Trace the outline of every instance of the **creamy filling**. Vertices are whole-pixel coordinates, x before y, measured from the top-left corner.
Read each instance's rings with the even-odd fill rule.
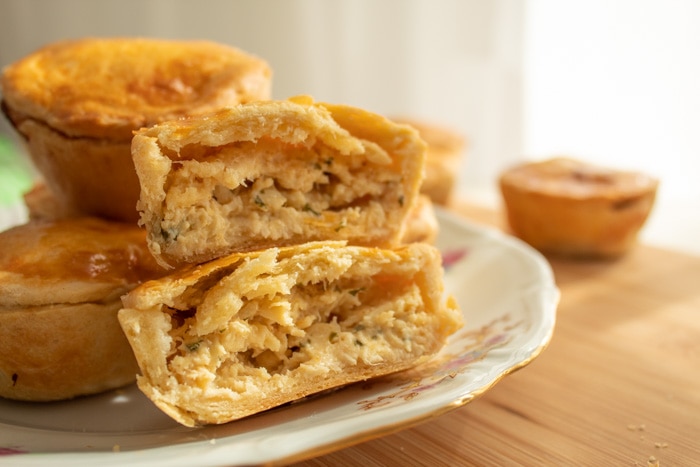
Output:
[[[320,145],[313,148],[313,157],[309,157],[309,148],[299,148],[296,154],[287,147],[283,153],[274,143],[258,143],[247,148],[239,145],[221,151],[215,161],[195,160],[182,161],[169,179],[160,234],[166,245],[176,242],[189,250],[205,241],[208,245],[225,244],[238,241],[242,238],[264,238],[272,242],[293,238],[319,230],[319,224],[323,224],[338,232],[346,231],[348,235],[358,235],[368,227],[382,227],[386,221],[386,206],[403,204],[403,188],[400,174],[389,164],[374,164],[371,171],[365,167],[370,163],[365,156],[340,156]],[[203,240],[201,233],[205,233],[209,236]]]

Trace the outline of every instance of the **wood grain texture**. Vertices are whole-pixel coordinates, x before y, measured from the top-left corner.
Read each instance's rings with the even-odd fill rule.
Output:
[[[639,245],[623,258],[613,261],[588,261],[548,258],[562,293],[554,336],[548,348],[529,365],[505,378],[481,397],[465,406],[411,428],[293,465],[297,467],[326,466],[375,466],[398,465],[452,466],[567,465],[643,466],[654,465],[654,458],[660,467],[700,465],[700,257]],[[451,208],[474,221],[502,227],[504,223],[497,211],[456,204]]]

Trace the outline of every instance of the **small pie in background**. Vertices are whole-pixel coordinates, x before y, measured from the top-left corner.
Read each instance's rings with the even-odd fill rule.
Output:
[[[506,170],[500,176],[499,183],[509,226],[513,233],[540,251],[568,256],[587,257],[617,257],[628,251],[636,242],[638,233],[646,221],[653,207],[659,180],[639,172],[618,170],[595,165],[567,157],[557,157],[535,162],[526,162]]]

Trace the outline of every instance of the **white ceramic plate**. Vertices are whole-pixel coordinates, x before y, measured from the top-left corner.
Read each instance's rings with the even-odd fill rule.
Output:
[[[457,297],[467,322],[466,327],[451,338],[449,344],[439,356],[421,368],[319,395],[229,424],[192,429],[180,426],[159,411],[134,386],[100,395],[66,402],[43,404],[21,403],[0,399],[0,464],[8,462],[16,466],[184,466],[238,466],[290,461],[321,454],[404,428],[466,404],[490,388],[506,375],[530,363],[547,345],[552,335],[559,295],[551,270],[541,255],[519,241],[494,230],[476,225],[438,210],[441,231],[438,244],[445,258],[446,289]],[[1,210],[0,227],[17,221],[18,211]]]

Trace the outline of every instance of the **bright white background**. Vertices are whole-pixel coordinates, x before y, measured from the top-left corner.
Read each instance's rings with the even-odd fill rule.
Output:
[[[605,164],[646,171],[660,178],[661,183],[656,207],[643,233],[644,240],[668,247],[700,252],[700,63],[700,2],[693,0],[595,0],[581,1],[531,0],[526,11],[526,39],[524,77],[523,152],[529,156],[565,153]]]
[[[650,172],[662,179],[658,203],[642,235],[646,242],[700,253],[700,184],[697,179],[700,168],[700,1],[693,0],[332,0],[100,0],[0,0],[0,65],[6,65],[48,42],[69,37],[133,35],[173,38],[204,38],[235,45],[268,60],[274,71],[274,98],[307,92],[320,100],[348,103],[389,115],[414,116],[450,127],[468,137],[469,146],[460,175],[460,194],[474,201],[497,205],[499,200],[495,182],[499,172],[516,161],[565,154],[607,165]],[[0,131],[12,133],[3,121]]]

